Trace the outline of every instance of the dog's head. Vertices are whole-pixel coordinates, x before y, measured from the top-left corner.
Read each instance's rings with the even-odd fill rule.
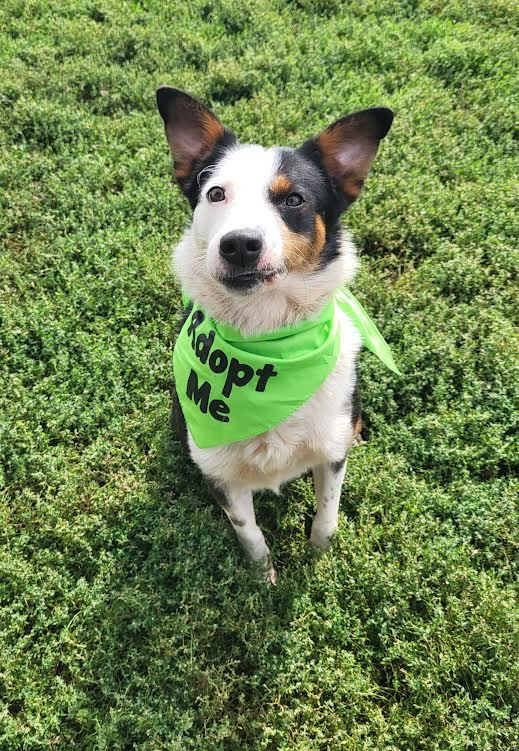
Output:
[[[157,91],[157,100],[173,159],[175,178],[193,208],[193,222],[176,251],[175,266],[184,289],[218,318],[246,328],[252,310],[258,319],[259,308],[264,307],[262,319],[276,326],[289,321],[299,313],[318,307],[337,286],[353,277],[356,266],[353,246],[341,233],[339,215],[358,197],[380,142],[391,126],[393,115],[388,108],[376,107],[345,116],[297,149],[238,144],[237,139],[209,109],[188,94],[164,85]]]

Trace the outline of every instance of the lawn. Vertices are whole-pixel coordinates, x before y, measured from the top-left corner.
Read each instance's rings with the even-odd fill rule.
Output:
[[[517,152],[517,5],[511,0],[318,0],[230,1],[3,0],[0,10],[0,455],[0,751],[271,751],[499,751],[519,749],[519,656],[517,460],[518,456],[517,365]],[[397,112],[393,129],[384,142],[363,196],[347,215],[363,264],[353,289],[388,339],[404,375],[396,378],[369,352],[361,360],[366,443],[352,451],[343,492],[339,533],[330,553],[318,556],[308,546],[304,528],[314,500],[309,477],[293,482],[279,498],[267,493],[257,499],[258,518],[273,552],[279,575],[278,587],[264,587],[244,560],[230,525],[208,497],[195,469],[184,460],[169,427],[169,389],[179,291],[169,271],[169,253],[189,218],[188,206],[171,180],[169,155],[155,104],[155,88],[165,82],[201,96],[243,140],[296,145],[347,111],[384,103]]]

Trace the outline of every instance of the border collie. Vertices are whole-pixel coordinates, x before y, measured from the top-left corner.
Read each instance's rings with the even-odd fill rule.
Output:
[[[173,253],[173,267],[186,297],[197,304],[215,320],[238,330],[242,336],[250,337],[316,317],[333,296],[338,287],[351,283],[357,270],[355,246],[340,223],[340,216],[358,196],[380,143],[391,127],[393,113],[385,107],[375,107],[346,115],[297,148],[241,144],[210,110],[189,94],[165,85],[157,90],[157,101],[172,156],[176,180],[193,209],[192,221]],[[345,314],[340,319],[340,354],[325,381],[309,399],[281,423],[256,436],[209,448],[198,448],[185,424],[180,406],[176,399],[176,422],[185,437],[191,455],[229,519],[248,556],[263,566],[267,580],[274,583],[276,575],[264,536],[254,519],[253,492],[262,489],[278,490],[283,483],[312,469],[318,507],[311,527],[310,544],[319,549],[327,549],[337,528],[339,504],[347,453],[362,429],[355,363],[361,346],[360,334]]]

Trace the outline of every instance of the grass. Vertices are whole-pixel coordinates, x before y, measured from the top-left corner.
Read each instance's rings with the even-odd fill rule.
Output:
[[[0,300],[0,451],[0,750],[283,751],[505,750],[519,748],[519,611],[517,603],[518,511],[514,473],[517,468],[517,246],[516,180],[517,16],[512,0],[350,0],[180,2],[88,0],[4,0],[0,12]],[[350,455],[338,537],[330,554],[319,557],[308,548],[303,525],[314,501],[310,480],[294,481],[279,500],[266,493],[256,505],[280,574],[277,588],[262,587],[247,566],[228,523],[208,499],[194,469],[184,462],[168,427],[168,390],[178,292],[167,268],[170,250],[188,219],[187,206],[170,183],[170,163],[153,92],[164,81],[202,96],[244,140],[297,144],[348,110],[385,103],[398,113],[362,199],[347,215],[363,260],[355,290],[391,343],[405,376],[396,379],[368,352],[361,364],[367,441]]]

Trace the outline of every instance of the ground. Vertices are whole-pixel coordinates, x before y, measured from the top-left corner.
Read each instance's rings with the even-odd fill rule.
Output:
[[[516,186],[517,6],[512,0],[406,0],[194,1],[4,0],[0,12],[0,353],[0,453],[0,751],[242,750],[315,751],[511,750],[519,747],[519,611],[517,603],[518,513],[514,470],[517,466],[517,240]],[[245,562],[232,531],[170,434],[168,392],[179,291],[169,273],[169,251],[188,219],[188,208],[170,178],[170,161],[153,95],[159,83],[173,84],[201,96],[243,140],[296,145],[345,112],[372,105],[390,105],[397,113],[363,196],[347,215],[363,264],[353,290],[381,327],[404,374],[397,378],[367,351],[361,361],[366,442],[352,451],[343,492],[339,534],[329,554],[312,553],[303,531],[314,500],[310,479],[297,480],[278,498],[264,493],[257,509],[280,575],[277,588],[265,588]]]

